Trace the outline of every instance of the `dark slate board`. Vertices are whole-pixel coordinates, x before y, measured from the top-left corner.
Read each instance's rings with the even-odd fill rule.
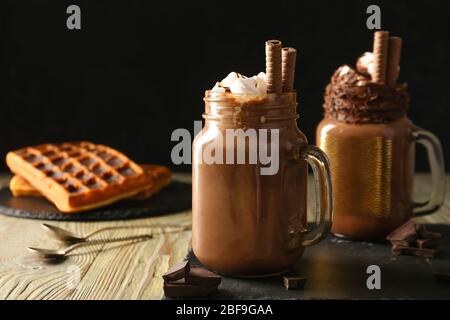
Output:
[[[408,256],[391,257],[391,246],[386,243],[355,242],[344,240],[331,236],[326,240],[315,246],[308,248],[296,267],[294,274],[307,277],[307,282],[304,290],[300,291],[286,290],[283,286],[281,277],[276,277],[265,279],[240,279],[224,277],[219,291],[212,295],[211,299],[450,299],[450,285],[436,283],[433,276],[433,270],[450,268],[450,226],[446,225],[429,226],[430,230],[444,233],[444,242],[440,253],[435,259],[427,260],[423,258]],[[367,277],[366,268],[373,264],[381,266],[381,290],[368,290],[366,284]],[[189,259],[194,264],[199,264],[191,252]]]
[[[191,191],[191,184],[177,181],[173,181],[170,185],[157,194],[147,200],[142,201],[132,200],[124,200],[109,206],[86,212],[69,214],[60,212],[56,207],[44,198],[24,197],[13,197],[8,188],[0,189],[0,214],[17,217],[33,219],[69,221],[96,221],[117,220],[139,218],[171,213],[191,209],[192,194]]]

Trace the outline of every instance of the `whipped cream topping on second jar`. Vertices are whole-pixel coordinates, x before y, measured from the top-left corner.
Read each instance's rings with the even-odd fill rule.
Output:
[[[236,72],[231,72],[228,76],[221,81],[216,83],[216,85],[210,91],[219,93],[230,92],[237,95],[245,95],[252,96],[253,99],[256,96],[262,97],[267,95],[267,88],[266,75],[264,72],[260,72],[259,74],[252,77],[247,77]]]

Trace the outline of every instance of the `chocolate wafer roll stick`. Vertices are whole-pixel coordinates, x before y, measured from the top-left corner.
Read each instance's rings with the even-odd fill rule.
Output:
[[[399,67],[401,54],[402,44],[402,39],[398,37],[389,37],[389,48],[387,72],[386,78],[387,84],[392,86],[396,84],[399,73]]]
[[[376,83],[382,84],[386,84],[386,74],[388,54],[389,38],[389,32],[385,31],[377,31],[374,35],[374,44],[373,48],[374,60],[374,65],[372,77],[372,81]]]
[[[282,49],[282,92],[288,92],[293,91],[295,77],[296,55],[296,49],[287,47]]]
[[[270,40],[266,42],[266,67],[267,89],[267,93],[281,93],[282,91],[282,45],[281,41],[277,40]]]

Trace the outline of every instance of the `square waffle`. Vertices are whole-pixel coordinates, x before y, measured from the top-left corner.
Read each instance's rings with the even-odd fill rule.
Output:
[[[147,175],[142,168],[121,153],[109,147],[88,142],[73,142],[58,144],[45,144],[32,147],[27,147],[8,153],[6,159],[7,164],[12,172],[21,176],[56,206],[61,212],[77,212],[92,209],[112,203],[121,199],[131,197],[146,189],[151,182],[151,176]]]
[[[166,167],[158,165],[142,164],[141,166],[145,173],[151,177],[151,182],[145,189],[141,191],[131,198],[138,200],[144,200],[149,198],[158,192],[170,183],[172,176],[172,172]],[[9,186],[10,190],[14,196],[18,197],[23,196],[38,197],[42,197],[44,196],[25,179],[18,175],[14,175],[11,180]]]

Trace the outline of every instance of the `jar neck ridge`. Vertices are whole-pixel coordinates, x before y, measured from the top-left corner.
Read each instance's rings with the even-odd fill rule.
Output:
[[[212,93],[207,91],[204,98],[205,104],[205,113],[202,115],[206,122],[229,126],[268,127],[288,126],[292,124],[296,125],[296,121],[298,118],[297,110],[296,92],[291,92],[279,94],[270,94],[266,96],[256,97],[235,95],[228,93]]]

